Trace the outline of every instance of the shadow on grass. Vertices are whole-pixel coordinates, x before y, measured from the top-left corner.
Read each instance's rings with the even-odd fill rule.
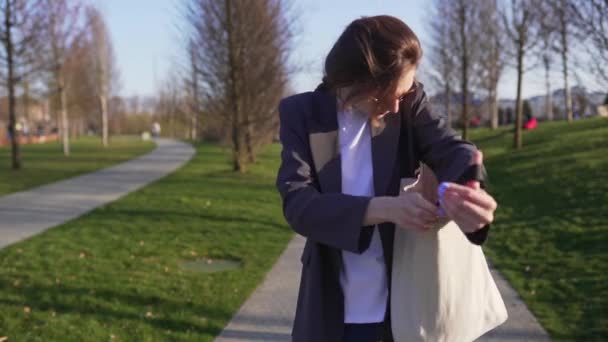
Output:
[[[150,220],[157,221],[163,220],[168,217],[175,218],[180,218],[198,220],[206,220],[204,222],[213,222],[242,224],[244,226],[249,226],[253,224],[264,226],[270,228],[288,231],[289,229],[285,224],[267,220],[262,220],[258,218],[253,218],[248,216],[242,217],[233,215],[229,216],[223,215],[214,215],[211,210],[210,213],[200,212],[169,210],[126,209],[109,209],[113,216],[119,215],[113,218],[120,220],[120,216],[124,216],[126,220],[135,217],[143,217]]]
[[[199,305],[195,305],[186,301],[174,301],[156,296],[148,296],[140,294],[130,294],[96,288],[94,290],[94,299],[103,301],[92,306],[83,299],[92,296],[91,289],[65,286],[61,285],[53,287],[36,284],[16,288],[5,282],[0,281],[0,287],[7,296],[24,298],[20,300],[0,299],[0,303],[16,307],[27,306],[36,311],[54,311],[58,314],[76,314],[80,316],[87,316],[101,322],[112,320],[129,320],[143,322],[164,330],[169,329],[177,332],[192,331],[205,334],[216,335],[222,330],[216,327],[207,327],[183,320],[158,317],[146,317],[146,312],[153,306],[154,315],[163,315],[163,313],[170,313],[188,311],[193,315],[203,316],[213,319],[225,320],[230,319],[232,313],[217,307]],[[140,314],[136,314],[125,310],[115,310],[108,307],[115,305],[117,301],[129,308],[129,311],[139,310]]]

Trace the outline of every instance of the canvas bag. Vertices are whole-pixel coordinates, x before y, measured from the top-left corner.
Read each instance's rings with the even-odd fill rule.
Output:
[[[455,222],[444,219],[426,232],[421,232],[402,227],[396,227],[395,231],[392,273],[391,300],[391,319],[393,336],[396,342],[432,341],[437,342],[461,342],[472,341],[505,322],[508,316],[504,303],[489,270],[488,265],[481,247],[470,242]],[[422,164],[417,178],[405,178],[401,180],[401,194],[413,191],[421,192],[424,197],[432,203],[436,203],[437,193],[437,179],[430,167]]]

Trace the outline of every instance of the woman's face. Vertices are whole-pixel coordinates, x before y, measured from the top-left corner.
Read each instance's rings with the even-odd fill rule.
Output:
[[[389,113],[395,113],[399,111],[399,103],[404,100],[406,96],[415,90],[416,65],[412,65],[405,68],[398,81],[394,90],[388,95],[381,98],[377,93],[382,93],[379,91],[376,93],[371,93],[366,95],[357,96],[357,99],[349,101],[349,105],[358,110],[372,116],[381,117]],[[343,99],[348,98],[348,94],[353,90],[350,86],[339,90],[339,96]]]
[[[382,117],[390,112],[395,113],[399,111],[399,106],[406,96],[415,90],[415,80],[416,66],[410,66],[405,68],[405,69],[397,83],[394,91],[383,98],[377,98],[372,95],[368,99],[371,105],[369,108],[371,114],[378,117]]]
[[[372,116],[379,118],[391,112],[394,113],[398,112],[400,103],[402,102],[407,95],[415,90],[415,80],[416,66],[412,65],[405,68],[398,81],[394,90],[388,95],[383,98],[379,98],[376,92],[365,95],[357,96],[357,98],[351,101],[349,101],[350,105],[360,111]],[[348,98],[348,94],[352,91],[352,88],[348,87],[343,89],[339,92],[342,98]]]

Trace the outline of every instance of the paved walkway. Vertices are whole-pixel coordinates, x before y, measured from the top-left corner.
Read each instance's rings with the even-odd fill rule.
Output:
[[[215,341],[220,342],[265,341],[291,341],[290,335],[297,299],[297,294],[301,270],[300,255],[306,239],[297,234],[268,274],[265,280],[239,310]],[[502,295],[509,314],[509,319],[503,325],[480,338],[476,342],[495,342],[550,341],[548,335],[508,283],[496,270],[492,269],[493,276]]]
[[[148,184],[172,172],[190,160],[194,154],[194,148],[188,144],[169,139],[156,139],[157,147],[154,151],[132,160],[99,171],[25,191],[0,197],[0,248],[30,237],[43,231],[78,217],[98,207],[115,200]]]
[[[267,275],[265,281],[256,289],[252,295],[243,305],[238,312],[215,340],[217,342],[268,341],[291,341],[291,331],[296,305],[302,264],[300,258],[306,240],[302,236],[296,235],[288,245],[279,259]]]

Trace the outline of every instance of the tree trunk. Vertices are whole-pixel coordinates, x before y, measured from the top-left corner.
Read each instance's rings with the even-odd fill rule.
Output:
[[[246,171],[245,159],[244,161],[242,150],[242,145],[240,135],[240,130],[238,121],[233,121],[232,128],[233,155],[233,171],[244,172]]]
[[[523,43],[518,44],[517,59],[517,79],[516,116],[514,142],[514,146],[517,150],[522,148],[522,125],[523,109],[522,92],[523,70],[523,62],[524,50]]]
[[[559,15],[560,25],[561,46],[561,50],[563,67],[563,72],[565,92],[565,103],[566,107],[565,109],[568,122],[573,122],[573,113],[571,93],[568,80],[568,45],[567,28],[566,9],[568,4],[565,0],[561,0],[561,7]]]
[[[11,151],[12,169],[21,169],[21,159],[19,141],[19,135],[16,129],[16,114],[14,83],[15,82],[9,81],[8,89],[9,103],[9,132],[11,139]],[[13,66],[10,66],[9,74],[11,74]],[[13,77],[10,75],[9,79]]]
[[[248,122],[246,128],[245,136],[245,140],[247,155],[247,161],[250,163],[255,163],[256,159],[255,157],[255,153],[253,145],[253,140],[252,135],[253,137],[253,129],[251,123]]]
[[[202,128],[201,124],[202,120],[202,113],[200,110],[199,96],[198,77],[198,70],[196,57],[194,45],[191,42],[190,47],[190,55],[191,75],[191,82],[192,90],[191,88],[192,96],[191,100],[192,124],[192,140],[199,140],[200,136],[202,136]]]
[[[64,81],[63,76],[59,70],[59,74],[57,78],[58,85],[59,105],[59,110],[61,117],[62,123],[62,127],[63,151],[65,156],[70,156],[69,123],[66,106],[66,97],[64,85]]]
[[[490,104],[489,102],[490,112],[490,128],[493,129],[497,129],[499,125],[497,97],[497,91],[495,86],[493,86],[490,91],[490,97],[489,95]]]
[[[7,39],[6,44],[8,75],[9,119],[9,132],[11,140],[11,153],[12,169],[21,169],[21,161],[18,132],[16,130],[16,110],[14,70],[14,56],[12,36],[12,24],[10,20],[12,17],[11,6],[8,2],[6,5],[5,22],[5,26]]]
[[[191,114],[192,115],[191,122],[190,139],[195,140],[197,139],[198,134],[197,125],[198,127],[197,120],[197,114],[196,112]]]
[[[229,90],[230,94],[229,98],[232,105],[232,129],[233,157],[234,161],[233,168],[234,170],[242,173],[246,171],[245,158],[243,151],[243,146],[241,138],[240,102],[238,87],[238,70],[239,64],[236,48],[234,42],[234,28],[232,24],[232,19],[231,0],[225,0],[226,10],[226,24],[227,28],[229,68],[230,86]]]
[[[550,65],[547,59],[544,60],[545,72],[545,76],[546,92],[547,90],[545,105],[546,117],[548,121],[553,121],[553,104],[551,87],[550,78]]]
[[[562,50],[563,70],[564,83],[565,93],[565,105],[566,117],[569,123],[573,121],[573,113],[572,102],[571,91],[569,86],[568,77],[568,71],[567,52],[563,51]]]
[[[102,143],[104,147],[108,147],[109,143],[109,134],[108,119],[107,104],[107,100],[105,94],[100,94],[99,97],[100,106],[102,118]]]
[[[461,0],[460,7],[460,33],[463,45],[462,48],[462,85],[462,111],[461,115],[463,123],[463,133],[462,138],[466,141],[468,138],[468,128],[469,124],[468,111],[468,66],[469,58],[467,48],[467,35],[465,31],[466,29],[466,17],[465,6],[463,0]]]

